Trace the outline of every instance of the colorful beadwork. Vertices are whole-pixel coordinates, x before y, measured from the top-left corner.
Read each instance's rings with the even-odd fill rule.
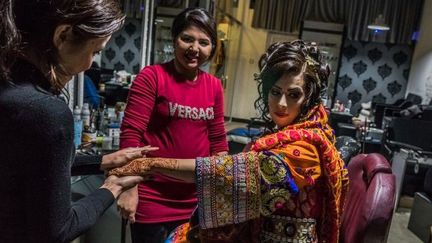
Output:
[[[323,191],[325,200],[321,218],[323,219],[320,223],[320,239],[324,242],[338,242],[339,231],[341,220],[341,216],[345,194],[348,188],[347,170],[344,168],[344,164],[340,157],[338,152],[333,145],[335,140],[333,131],[327,122],[327,115],[323,105],[318,105],[308,113],[303,122],[288,126],[277,132],[258,139],[252,147],[252,150],[257,152],[270,150],[278,154],[294,155],[290,158],[285,157],[285,161],[288,165],[293,175],[294,180],[300,188],[307,188],[314,185],[318,178],[322,178],[324,187]],[[319,164],[313,165],[310,160],[305,160],[307,153],[315,149],[318,156]],[[315,148],[300,149],[297,157],[295,150],[289,151],[292,146],[280,147],[280,143],[292,145],[298,144],[305,148],[309,145]],[[308,167],[303,167],[307,162],[310,166]],[[300,211],[296,211],[298,215],[301,215]],[[300,168],[296,167],[301,164]]]
[[[250,152],[229,156],[222,156],[201,158],[197,158],[196,164],[197,182],[197,186],[199,201],[198,209],[200,222],[200,227],[204,229],[220,227],[221,226],[243,222],[247,220],[259,217],[260,213],[260,194],[259,165],[258,154],[254,152]]]
[[[261,233],[261,243],[271,243],[275,242],[282,243],[287,242],[310,243],[316,242],[316,220],[311,218],[295,218],[276,215],[271,216],[263,218],[263,229]]]
[[[164,243],[188,243],[187,236],[188,233],[191,228],[189,223],[184,223],[176,228],[173,232],[171,232],[167,238]]]
[[[315,242],[319,238],[321,242],[334,243],[338,242],[340,222],[344,199],[348,184],[347,173],[342,160],[334,146],[334,139],[333,130],[327,125],[327,116],[323,106],[319,105],[312,109],[305,119],[299,123],[288,126],[278,132],[268,135],[257,140],[252,147],[251,152],[225,156],[204,158],[198,158],[196,168],[200,226],[204,230],[244,222],[250,219],[262,218],[273,228],[263,227],[261,237],[261,242]]]

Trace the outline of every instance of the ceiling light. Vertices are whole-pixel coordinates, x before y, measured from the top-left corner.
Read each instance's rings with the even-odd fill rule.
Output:
[[[374,21],[374,22],[366,27],[369,29],[379,31],[386,31],[390,30],[390,28],[389,26],[385,24],[384,19],[382,14],[380,14]]]

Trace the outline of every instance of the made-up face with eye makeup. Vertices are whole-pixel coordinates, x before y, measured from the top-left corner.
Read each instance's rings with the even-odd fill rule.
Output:
[[[175,45],[174,51],[175,57],[175,61],[180,70],[186,72],[193,72],[197,71],[200,66],[207,61],[210,56],[213,47],[211,41],[210,37],[203,31],[199,28],[192,25],[185,29],[176,37],[174,45]]]
[[[303,74],[293,75],[288,73],[284,73],[273,86],[270,90],[268,96],[269,115],[278,128],[282,128],[293,123],[301,112],[301,108],[305,98],[304,83]]]

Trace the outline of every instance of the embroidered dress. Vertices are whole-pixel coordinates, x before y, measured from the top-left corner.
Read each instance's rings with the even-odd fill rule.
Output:
[[[277,132],[263,137],[257,140],[252,147],[252,151],[229,156],[198,158],[196,171],[197,189],[199,202],[198,206],[199,224],[202,229],[212,229],[228,225],[236,224],[259,218],[261,223],[260,234],[260,242],[320,242],[333,243],[338,242],[343,204],[348,184],[347,172],[337,150],[335,148],[333,130],[327,125],[327,116],[323,106],[319,105],[310,111],[305,120],[293,125],[288,126]]]

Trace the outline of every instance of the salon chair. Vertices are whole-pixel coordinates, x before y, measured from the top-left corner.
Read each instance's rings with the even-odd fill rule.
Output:
[[[424,188],[423,192],[416,192],[414,198],[413,206],[412,207],[408,225],[408,229],[410,230],[424,242],[429,242],[430,238],[432,223],[432,166],[426,173],[424,184]]]
[[[417,119],[410,119],[399,117],[393,118],[385,130],[382,143],[382,152],[388,159],[392,161],[392,170],[396,177],[396,186],[397,190],[396,205],[397,206],[401,195],[414,196],[415,192],[423,191],[423,183],[427,169],[432,166],[432,121]]]
[[[404,148],[422,152],[432,151],[432,121],[423,120],[417,119],[411,119],[400,117],[393,118],[384,131],[383,139],[385,152],[390,156],[388,159],[392,157],[393,152],[397,151],[402,148]]]
[[[350,183],[349,188],[345,202],[344,211],[342,216],[341,237],[341,242],[348,243],[359,243],[363,242],[367,243],[382,242],[386,242],[394,209],[395,199],[395,179],[388,161],[382,155],[375,153],[369,154],[360,154],[352,158],[348,166],[348,174]]]
[[[397,116],[399,116],[399,112],[403,109],[401,107],[387,104],[377,103],[374,107],[374,122],[377,128],[383,129],[386,127],[382,125],[385,124],[385,118],[389,118]]]
[[[432,121],[432,106],[430,105],[423,108],[423,114],[421,115],[421,119],[427,121]],[[431,101],[432,103],[432,98]]]

